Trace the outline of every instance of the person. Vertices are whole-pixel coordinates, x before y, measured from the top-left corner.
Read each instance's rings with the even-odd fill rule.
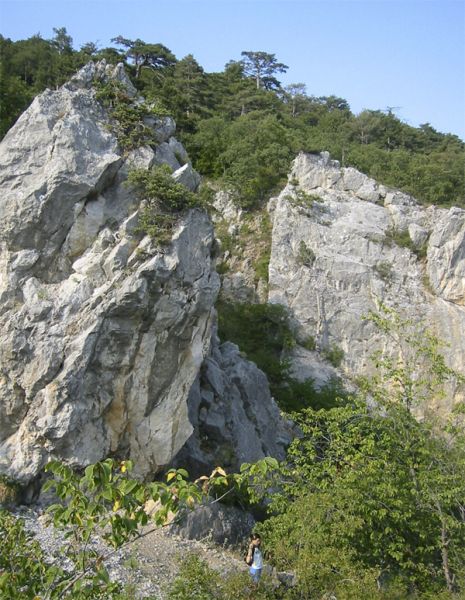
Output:
[[[263,567],[263,558],[261,550],[261,539],[259,535],[253,532],[250,537],[250,541],[246,558],[246,562],[250,567],[249,571],[253,582],[257,585],[260,580],[261,576]]]

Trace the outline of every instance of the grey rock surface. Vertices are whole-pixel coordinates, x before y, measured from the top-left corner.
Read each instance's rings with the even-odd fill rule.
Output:
[[[301,153],[294,162],[288,184],[278,198],[268,205],[273,221],[272,250],[269,271],[269,301],[280,303],[288,307],[299,339],[313,337],[320,352],[337,346],[345,352],[340,372],[352,377],[370,371],[370,355],[377,349],[390,349],[390,342],[362,317],[370,310],[376,310],[380,303],[393,307],[409,318],[425,321],[434,334],[451,345],[444,350],[448,365],[463,373],[465,368],[465,210],[458,208],[423,207],[407,194],[386,188],[353,168],[342,168],[325,153],[318,156]],[[305,369],[317,379],[314,357],[297,350],[293,370],[301,376]],[[463,399],[463,389],[451,389],[447,399],[438,399],[434,409],[449,411],[455,401]],[[396,241],[396,234],[406,234],[409,239],[400,246]],[[310,202],[301,202],[302,192],[310,196]],[[420,250],[426,245],[426,257]]]
[[[175,459],[175,465],[184,465],[192,475],[197,476],[207,474],[216,466],[220,465],[230,471],[237,471],[242,463],[253,462],[268,456],[284,459],[285,450],[292,438],[291,427],[282,419],[279,409],[270,394],[268,382],[264,373],[253,363],[243,358],[237,346],[229,342],[221,344],[214,334],[210,354],[204,362],[200,374],[192,388],[188,400],[190,420],[194,426],[194,432]]]
[[[154,151],[147,147],[124,156],[108,127],[108,114],[95,98],[93,79],[113,77],[125,82],[124,70],[100,64],[87,66],[67,84],[55,92],[48,90],[35,99],[0,145],[0,161],[3,166],[0,187],[0,471],[26,482],[33,479],[51,456],[82,466],[111,454],[131,456],[141,477],[152,473],[169,462],[193,432],[185,401],[209,348],[213,306],[220,282],[211,261],[214,238],[212,224],[204,212],[193,210],[181,219],[168,246],[162,249],[137,231],[139,201],[125,183],[129,166],[149,167],[154,161]],[[160,143],[170,141],[175,123],[167,118],[152,123]]]
[[[198,507],[194,512],[188,512],[182,517],[181,521],[170,527],[171,532],[187,539],[200,540],[208,540],[225,547],[237,547],[242,546],[246,543],[255,524],[255,520],[252,514],[241,510],[237,508],[216,503]]]
[[[231,302],[248,303],[266,302],[267,298],[266,279],[258,278],[254,265],[259,257],[263,252],[263,234],[261,230],[262,215],[251,213],[247,214],[240,208],[232,193],[223,190],[216,193],[213,205],[215,211],[212,216],[215,226],[215,232],[219,239],[221,258],[221,263],[227,267],[222,276],[221,289],[221,299]],[[223,249],[229,240],[230,250]],[[244,230],[248,232],[246,236],[242,235]]]

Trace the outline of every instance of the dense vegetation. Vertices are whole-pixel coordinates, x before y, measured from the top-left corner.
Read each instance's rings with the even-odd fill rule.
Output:
[[[90,60],[106,59],[111,62],[124,62],[137,87],[145,97],[175,117],[179,136],[187,148],[196,168],[204,175],[221,181],[237,191],[238,201],[246,207],[257,206],[288,174],[290,162],[299,150],[314,152],[327,150],[344,165],[351,165],[387,184],[404,189],[425,203],[465,205],[464,143],[455,135],[439,133],[427,123],[416,129],[404,123],[390,110],[366,110],[355,116],[344,99],[336,97],[316,97],[308,94],[303,84],[296,83],[283,88],[276,77],[288,68],[266,52],[243,52],[241,59],[230,61],[220,73],[206,73],[191,54],[179,60],[164,45],[115,37],[115,47],[100,49],[91,41],[76,52],[65,27],[54,29],[54,38],[46,41],[39,36],[15,42],[0,36],[1,69],[0,108],[0,135],[4,135],[35,95],[47,87],[53,88],[60,85],[75,71]]]
[[[316,409],[333,407],[344,402],[345,394],[339,381],[335,377],[331,382],[319,389],[315,388],[314,382],[310,379],[299,381],[292,376],[290,360],[285,358],[286,352],[296,345],[297,341],[290,327],[288,313],[281,304],[264,304],[230,303],[221,301],[217,303],[218,315],[218,332],[221,339],[235,342],[249,359],[255,363],[267,375],[271,393],[282,410],[288,412],[299,410],[309,407]],[[311,337],[306,340],[300,340],[300,344],[310,350],[315,350],[315,341]],[[334,348],[322,352],[330,362],[335,352]]]

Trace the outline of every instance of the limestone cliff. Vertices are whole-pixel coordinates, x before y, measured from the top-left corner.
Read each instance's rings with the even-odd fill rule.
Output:
[[[396,308],[404,315],[425,321],[434,334],[450,345],[444,350],[448,364],[460,372],[465,371],[465,210],[456,208],[423,207],[407,194],[387,188],[352,168],[343,168],[326,153],[318,156],[301,153],[294,162],[288,184],[279,196],[268,203],[273,223],[271,258],[269,268],[269,301],[281,303],[289,308],[297,334],[302,340],[313,336],[318,351],[313,352],[297,347],[293,354],[295,374],[300,378],[311,377],[324,382],[332,374],[320,352],[333,348],[343,349],[342,372],[351,376],[367,372],[370,356],[375,349],[390,349],[390,341],[378,333],[372,324],[362,319],[370,309],[375,310],[380,302]],[[462,398],[463,391],[451,389],[447,400],[439,400],[435,408],[448,411],[453,402]]]
[[[194,431],[188,417],[186,399],[210,345],[212,314],[220,281],[211,263],[215,236],[207,214],[193,209],[179,222],[170,245],[160,248],[138,230],[139,200],[125,184],[129,167],[166,163],[175,169],[174,178],[192,188],[198,185],[198,176],[187,162],[182,166],[177,159],[188,160],[184,149],[174,137],[175,123],[167,117],[149,121],[157,145],[124,154],[111,131],[109,114],[96,98],[94,82],[117,78],[137,101],[136,93],[120,65],[114,68],[103,63],[86,65],[69,83],[55,91],[48,90],[35,99],[0,145],[0,187],[0,471],[26,482],[34,478],[49,457],[63,458],[76,465],[84,465],[111,454],[131,456],[140,475],[148,475],[169,462]]]

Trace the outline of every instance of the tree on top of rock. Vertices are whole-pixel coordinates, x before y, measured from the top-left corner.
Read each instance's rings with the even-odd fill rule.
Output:
[[[244,69],[244,74],[254,78],[256,82],[256,89],[262,87],[269,90],[280,88],[280,82],[273,76],[277,73],[285,73],[289,67],[285,64],[277,62],[275,55],[260,51],[256,52],[252,51],[244,51],[240,53],[243,57],[242,62]]]
[[[136,78],[139,78],[142,67],[146,66],[158,70],[174,65],[176,62],[176,58],[172,52],[165,46],[159,43],[155,44],[148,44],[139,39],[131,40],[118,36],[111,41],[127,48],[126,55],[127,58],[133,60],[136,70]]]

